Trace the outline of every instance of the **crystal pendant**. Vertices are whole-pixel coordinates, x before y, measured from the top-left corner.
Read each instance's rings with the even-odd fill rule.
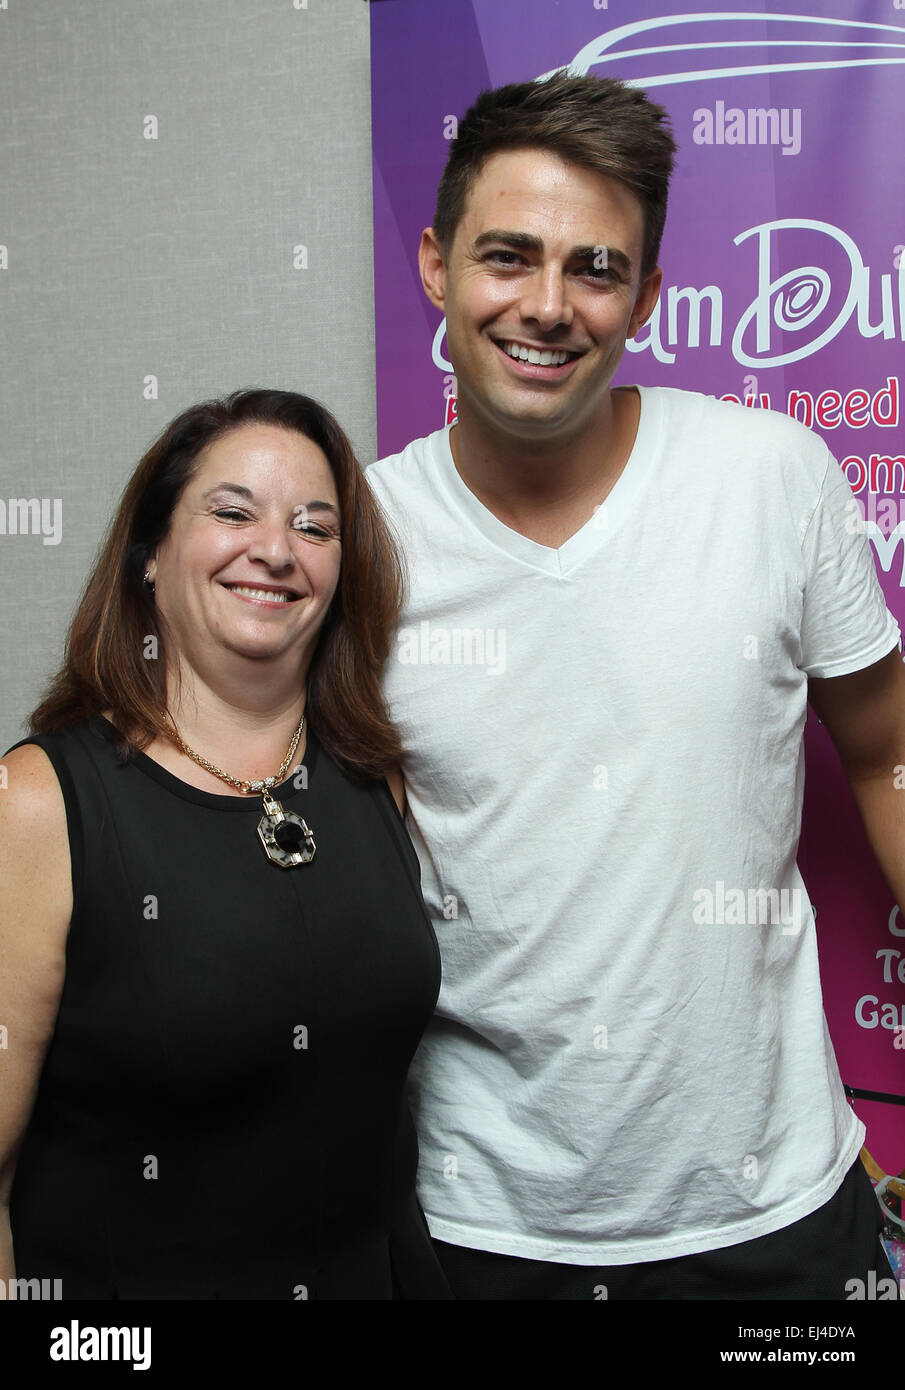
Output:
[[[290,868],[307,864],[314,858],[316,847],[313,834],[303,819],[291,812],[286,812],[280,803],[273,798],[264,790],[264,813],[257,827],[259,836],[268,858],[279,867]]]

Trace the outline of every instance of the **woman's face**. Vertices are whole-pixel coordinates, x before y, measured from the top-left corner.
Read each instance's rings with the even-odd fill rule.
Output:
[[[332,472],[321,449],[307,437],[289,429],[249,422],[215,441],[200,454],[195,471],[173,511],[169,532],[148,564],[157,605],[179,657],[200,673],[213,675],[226,654],[306,670],[339,578],[341,557],[339,502]]]

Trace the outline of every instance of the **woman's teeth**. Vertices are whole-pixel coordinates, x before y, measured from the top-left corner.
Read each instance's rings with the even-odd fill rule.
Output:
[[[290,602],[290,596],[287,592],[253,588],[242,585],[230,585],[232,591],[257,600],[273,602]]]

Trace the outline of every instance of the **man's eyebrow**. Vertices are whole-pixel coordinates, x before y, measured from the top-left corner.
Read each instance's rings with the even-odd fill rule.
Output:
[[[512,249],[540,253],[545,248],[542,239],[534,234],[503,229],[491,229],[480,234],[473,243],[474,250],[479,251],[491,244],[502,244]],[[630,258],[622,251],[617,248],[600,244],[575,246],[571,249],[568,260],[594,260],[603,250],[606,254],[606,264],[630,276],[632,269]]]
[[[541,238],[533,234],[502,229],[491,229],[478,235],[473,244],[475,250],[480,250],[492,243],[506,245],[514,249],[538,252],[543,250],[543,243]]]

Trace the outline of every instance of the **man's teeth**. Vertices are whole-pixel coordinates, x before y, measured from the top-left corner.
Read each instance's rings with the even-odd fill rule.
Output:
[[[259,600],[273,602],[290,602],[290,596],[285,592],[253,588],[242,585],[230,585],[231,591]]]
[[[529,363],[547,366],[558,366],[566,362],[574,354],[561,350],[540,350],[523,346],[513,342],[506,342],[501,345],[506,353],[512,357]]]

